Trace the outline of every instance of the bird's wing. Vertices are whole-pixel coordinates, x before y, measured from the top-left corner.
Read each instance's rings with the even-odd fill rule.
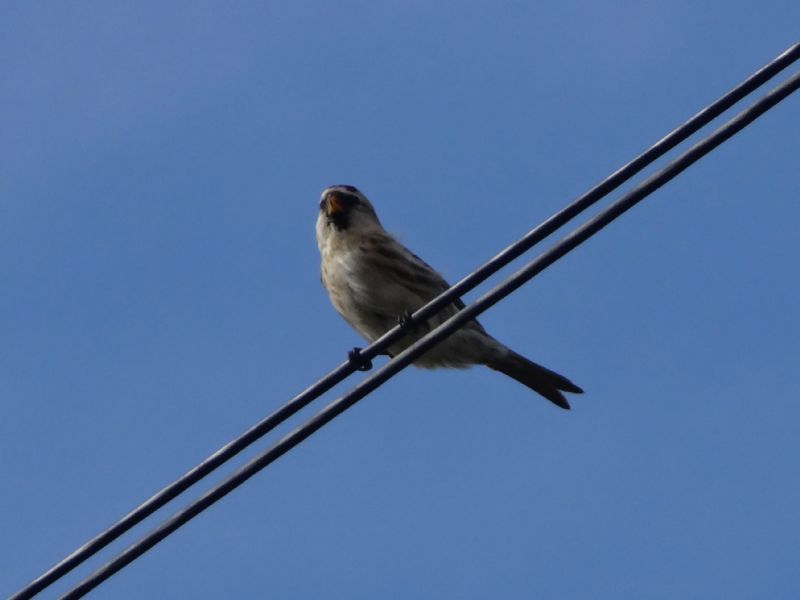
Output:
[[[423,260],[389,235],[371,235],[362,248],[365,260],[369,261],[375,272],[381,273],[386,277],[380,285],[387,295],[394,299],[403,298],[406,305],[402,307],[402,311],[415,311],[450,287],[446,281],[439,273]],[[442,322],[466,306],[460,298],[456,298],[450,307],[444,309],[439,313],[436,323]],[[482,328],[475,320],[470,326],[476,326],[483,332]]]

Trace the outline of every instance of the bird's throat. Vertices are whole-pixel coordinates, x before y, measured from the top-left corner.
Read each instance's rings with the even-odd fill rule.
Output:
[[[348,216],[344,213],[338,213],[328,217],[328,223],[334,227],[338,231],[342,231],[347,229],[349,225],[349,221]]]

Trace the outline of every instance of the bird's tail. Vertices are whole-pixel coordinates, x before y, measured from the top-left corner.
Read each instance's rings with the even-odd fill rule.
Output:
[[[486,363],[491,369],[501,372],[535,391],[561,408],[569,410],[570,406],[562,391],[574,393],[583,393],[582,389],[563,376],[531,361],[509,349],[507,353]]]

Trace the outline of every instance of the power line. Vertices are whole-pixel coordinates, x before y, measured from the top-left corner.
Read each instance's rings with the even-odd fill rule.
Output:
[[[450,335],[466,323],[512,293],[532,278],[587,240],[635,205],[755,120],[765,112],[800,88],[800,71],[675,159],[662,169],[652,175],[534,259],[518,271],[409,347],[357,385],[348,393],[332,402],[311,419],[244,465],[223,481],[167,520],[154,530],[129,547],[62,596],[62,600],[72,600],[81,597],[130,563],[210,506],[219,500],[355,404],[410,364],[419,356]]]
[[[800,44],[795,44],[730,91],[665,136],[648,149],[561,210],[556,213],[413,314],[411,323],[426,321],[455,299],[470,291],[505,266],[689,137],[759,87],[800,58]],[[84,544],[12,596],[10,600],[20,600],[32,597],[62,577],[250,445],[357,370],[359,365],[352,360],[340,365],[274,412],[263,419],[137,507],[108,528]],[[362,361],[368,361],[383,352],[403,335],[403,328],[396,326],[360,352]]]

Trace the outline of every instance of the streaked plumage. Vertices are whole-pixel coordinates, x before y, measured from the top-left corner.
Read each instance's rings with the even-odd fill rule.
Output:
[[[384,230],[369,200],[353,186],[336,185],[323,190],[316,226],[316,237],[321,256],[321,278],[332,304],[345,320],[367,341],[372,342],[396,324],[402,315],[415,311],[449,287],[441,275],[402,245]],[[478,363],[504,373],[536,391],[562,408],[570,408],[561,391],[581,393],[581,389],[564,377],[524,358],[490,336],[476,320],[472,320],[452,335],[418,358],[414,364],[423,368],[465,368]],[[464,304],[459,300],[444,309],[423,326],[405,336],[388,350],[393,356],[457,312]]]

